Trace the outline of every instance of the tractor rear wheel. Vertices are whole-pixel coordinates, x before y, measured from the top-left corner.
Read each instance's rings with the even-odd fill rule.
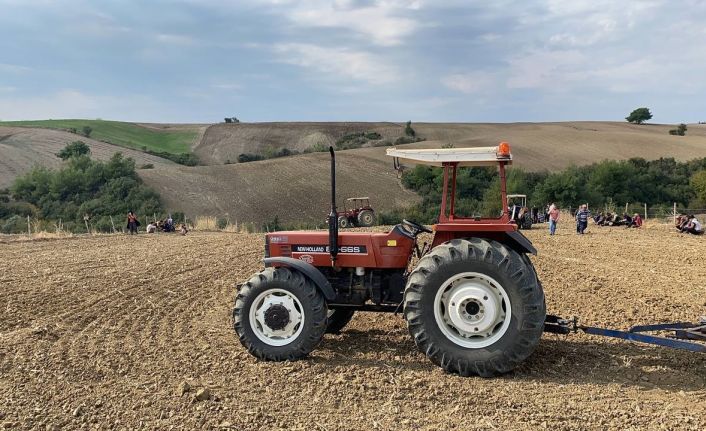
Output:
[[[302,359],[307,356],[322,340],[327,324],[327,308],[324,298],[311,281],[298,271],[283,267],[274,268],[270,267],[253,276],[249,281],[242,285],[237,295],[233,314],[234,328],[242,345],[253,355],[259,359],[277,361]]]
[[[375,216],[372,210],[363,210],[361,211],[360,211],[357,218],[358,222],[359,225],[365,227],[370,227],[374,225],[375,221]]]
[[[338,226],[343,229],[348,228],[350,224],[348,218],[345,216],[339,216],[338,219]]]
[[[355,311],[352,309],[341,308],[343,309],[328,309],[328,323],[326,333],[337,334],[341,332],[346,325],[350,322],[354,315]]]
[[[435,248],[422,259],[409,277],[404,296],[404,314],[411,334],[417,346],[433,362],[446,370],[463,376],[476,375],[487,377],[509,372],[530,355],[539,341],[543,330],[546,311],[543,290],[529,259],[495,241],[474,238],[467,240],[453,240]]]

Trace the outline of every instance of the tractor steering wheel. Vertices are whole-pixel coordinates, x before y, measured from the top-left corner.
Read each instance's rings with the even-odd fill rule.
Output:
[[[422,232],[427,233],[433,233],[432,230],[416,222],[403,219],[402,222],[403,226],[413,235],[416,237],[418,235]]]

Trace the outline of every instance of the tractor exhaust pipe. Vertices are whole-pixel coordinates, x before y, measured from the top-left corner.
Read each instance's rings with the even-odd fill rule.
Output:
[[[331,206],[328,219],[329,231],[329,251],[330,253],[332,266],[335,266],[338,252],[338,218],[336,206],[336,186],[335,163],[335,155],[333,147],[330,145],[329,150],[331,158]]]

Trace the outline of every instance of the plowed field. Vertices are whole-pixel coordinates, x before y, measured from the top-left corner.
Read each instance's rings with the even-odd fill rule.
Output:
[[[706,429],[706,355],[626,343],[585,335],[545,335],[531,358],[511,374],[496,379],[464,378],[445,374],[417,351],[400,316],[359,313],[343,334],[327,336],[309,359],[293,363],[260,363],[245,352],[232,331],[230,313],[236,285],[261,268],[262,235],[191,233],[185,237],[170,235],[109,236],[38,241],[4,241],[0,246],[0,424],[11,429],[379,429],[555,429]],[[564,223],[556,237],[549,237],[542,228],[528,232],[540,252],[533,260],[546,291],[548,312],[565,316],[579,315],[585,324],[623,328],[638,323],[693,319],[706,313],[705,238],[685,237],[658,225],[638,230],[589,228],[591,233],[580,238]],[[210,398],[197,402],[195,393],[208,387]]]

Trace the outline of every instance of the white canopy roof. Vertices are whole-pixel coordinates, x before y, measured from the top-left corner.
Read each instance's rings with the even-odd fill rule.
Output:
[[[397,158],[401,161],[405,161],[414,164],[437,166],[441,166],[446,162],[457,162],[459,166],[494,166],[500,161],[504,161],[511,165],[512,160],[512,156],[497,156],[498,147],[470,147],[468,148],[428,149],[401,149],[393,148],[387,149],[386,155]]]

